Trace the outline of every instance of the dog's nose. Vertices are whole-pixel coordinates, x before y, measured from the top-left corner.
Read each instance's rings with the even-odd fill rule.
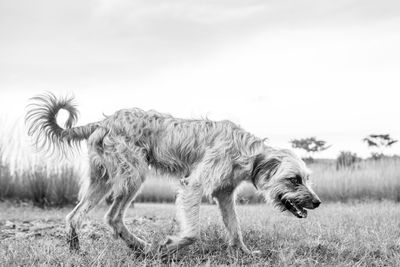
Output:
[[[319,199],[314,199],[312,202],[314,206],[314,208],[316,208],[321,204],[321,200]]]

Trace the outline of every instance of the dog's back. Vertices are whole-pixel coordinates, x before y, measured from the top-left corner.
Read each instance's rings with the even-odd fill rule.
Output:
[[[234,153],[235,146],[234,139],[247,137],[253,141],[262,142],[243,130],[237,125],[230,121],[195,120],[174,118],[170,115],[161,113],[154,111],[144,111],[138,108],[119,110],[98,124],[100,127],[106,129],[108,133],[104,137],[103,144],[114,143],[114,140],[117,136],[122,137],[128,146],[141,148],[146,155],[148,163],[158,171],[176,176],[188,176],[194,165],[202,160],[206,151],[214,150],[217,154],[224,155]]]

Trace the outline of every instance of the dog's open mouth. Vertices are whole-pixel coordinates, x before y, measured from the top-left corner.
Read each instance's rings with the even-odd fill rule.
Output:
[[[293,202],[289,200],[285,200],[285,198],[282,202],[287,210],[291,212],[294,215],[299,218],[306,218],[307,216],[307,210],[297,205]]]

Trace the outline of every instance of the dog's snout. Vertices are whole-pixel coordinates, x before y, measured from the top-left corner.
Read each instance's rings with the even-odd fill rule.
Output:
[[[317,198],[315,198],[312,202],[314,206],[314,208],[316,208],[321,204],[321,200]]]

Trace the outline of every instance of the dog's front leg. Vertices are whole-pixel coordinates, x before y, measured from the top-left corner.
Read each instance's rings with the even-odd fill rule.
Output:
[[[162,257],[165,257],[175,252],[180,249],[189,245],[196,241],[199,236],[200,231],[199,222],[199,216],[200,206],[202,195],[202,186],[198,183],[193,184],[189,184],[186,186],[181,188],[179,192],[176,200],[177,210],[177,217],[180,227],[179,233],[175,236],[168,237],[165,243],[161,246],[160,250],[164,250]]]
[[[251,252],[246,246],[243,241],[242,235],[238,218],[235,210],[234,195],[233,189],[224,188],[224,189],[218,191],[213,194],[216,199],[217,199],[218,203],[220,209],[224,224],[227,230],[229,238],[229,244],[231,248],[243,250],[242,251],[247,254],[251,254],[258,253],[258,251]]]

